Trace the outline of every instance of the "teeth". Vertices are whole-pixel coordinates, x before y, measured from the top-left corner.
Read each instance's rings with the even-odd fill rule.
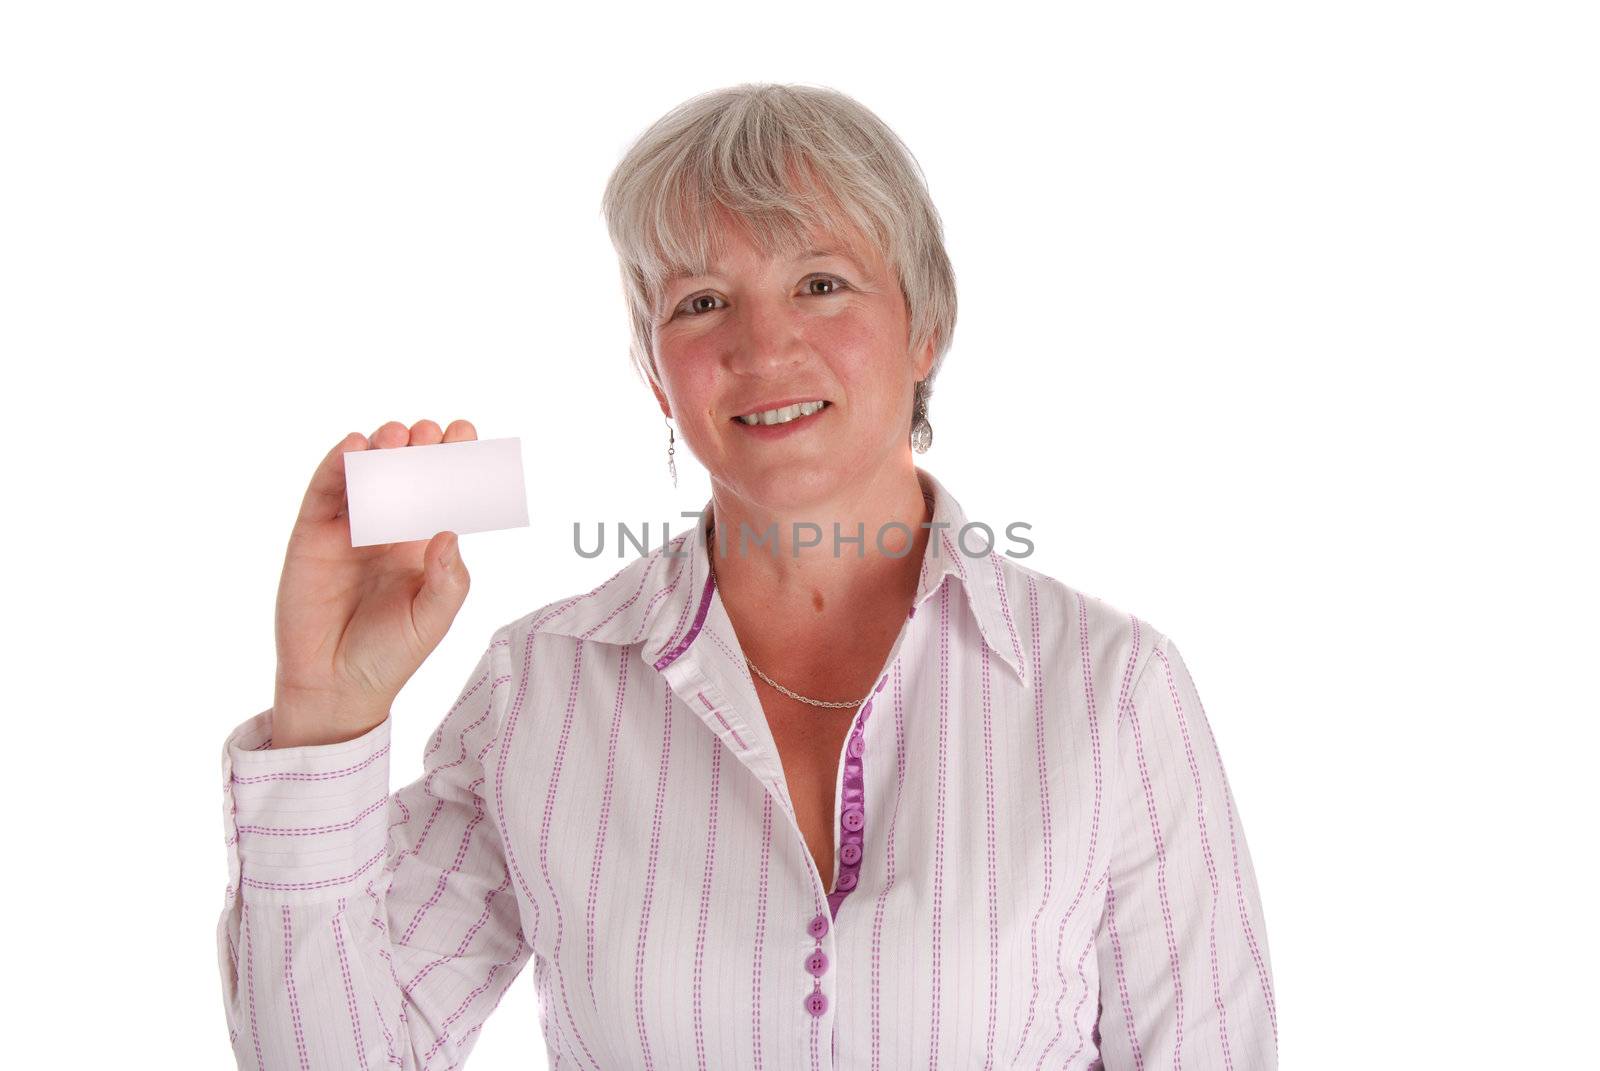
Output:
[[[804,402],[772,410],[739,416],[737,419],[747,425],[774,425],[786,423],[801,416],[809,415],[822,409],[827,403],[820,400]]]

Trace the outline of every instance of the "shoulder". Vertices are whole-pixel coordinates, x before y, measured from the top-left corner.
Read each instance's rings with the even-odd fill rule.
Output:
[[[1037,645],[1037,657],[1046,664],[1071,657],[1073,664],[1100,680],[1113,679],[1124,689],[1134,688],[1159,651],[1165,651],[1170,642],[1166,634],[1119,601],[1098,596],[1004,555],[996,554],[996,565],[1016,614],[1018,627],[1027,642]]]

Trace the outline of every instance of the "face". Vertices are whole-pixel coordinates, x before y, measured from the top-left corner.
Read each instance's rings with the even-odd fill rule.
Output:
[[[719,487],[760,508],[792,511],[813,504],[844,502],[898,465],[911,466],[908,437],[914,384],[927,375],[933,359],[932,341],[913,354],[908,347],[908,308],[894,270],[861,234],[816,230],[799,257],[764,257],[736,225],[724,231],[723,259],[707,275],[677,278],[668,283],[657,320],[654,356],[665,390],[655,390],[664,413],[676,420],[682,437]],[[815,401],[825,403],[820,410],[779,423],[747,424],[741,417],[775,418],[762,412]]]

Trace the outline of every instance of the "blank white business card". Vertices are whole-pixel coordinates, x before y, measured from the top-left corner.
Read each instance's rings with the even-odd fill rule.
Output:
[[[347,452],[343,454],[352,547],[429,539],[445,529],[460,534],[528,526],[529,522],[519,437]]]

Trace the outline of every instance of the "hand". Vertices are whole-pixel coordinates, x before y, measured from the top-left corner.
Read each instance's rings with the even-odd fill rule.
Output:
[[[278,592],[275,629],[277,653],[272,746],[276,748],[337,742],[363,735],[385,719],[398,692],[443,639],[468,594],[470,580],[454,532],[439,532],[430,539],[352,548],[343,457],[346,452],[476,440],[475,426],[465,420],[453,421],[444,432],[431,420],[420,420],[409,429],[397,420],[383,424],[369,438],[353,432],[333,447],[313,474],[289,540]]]

